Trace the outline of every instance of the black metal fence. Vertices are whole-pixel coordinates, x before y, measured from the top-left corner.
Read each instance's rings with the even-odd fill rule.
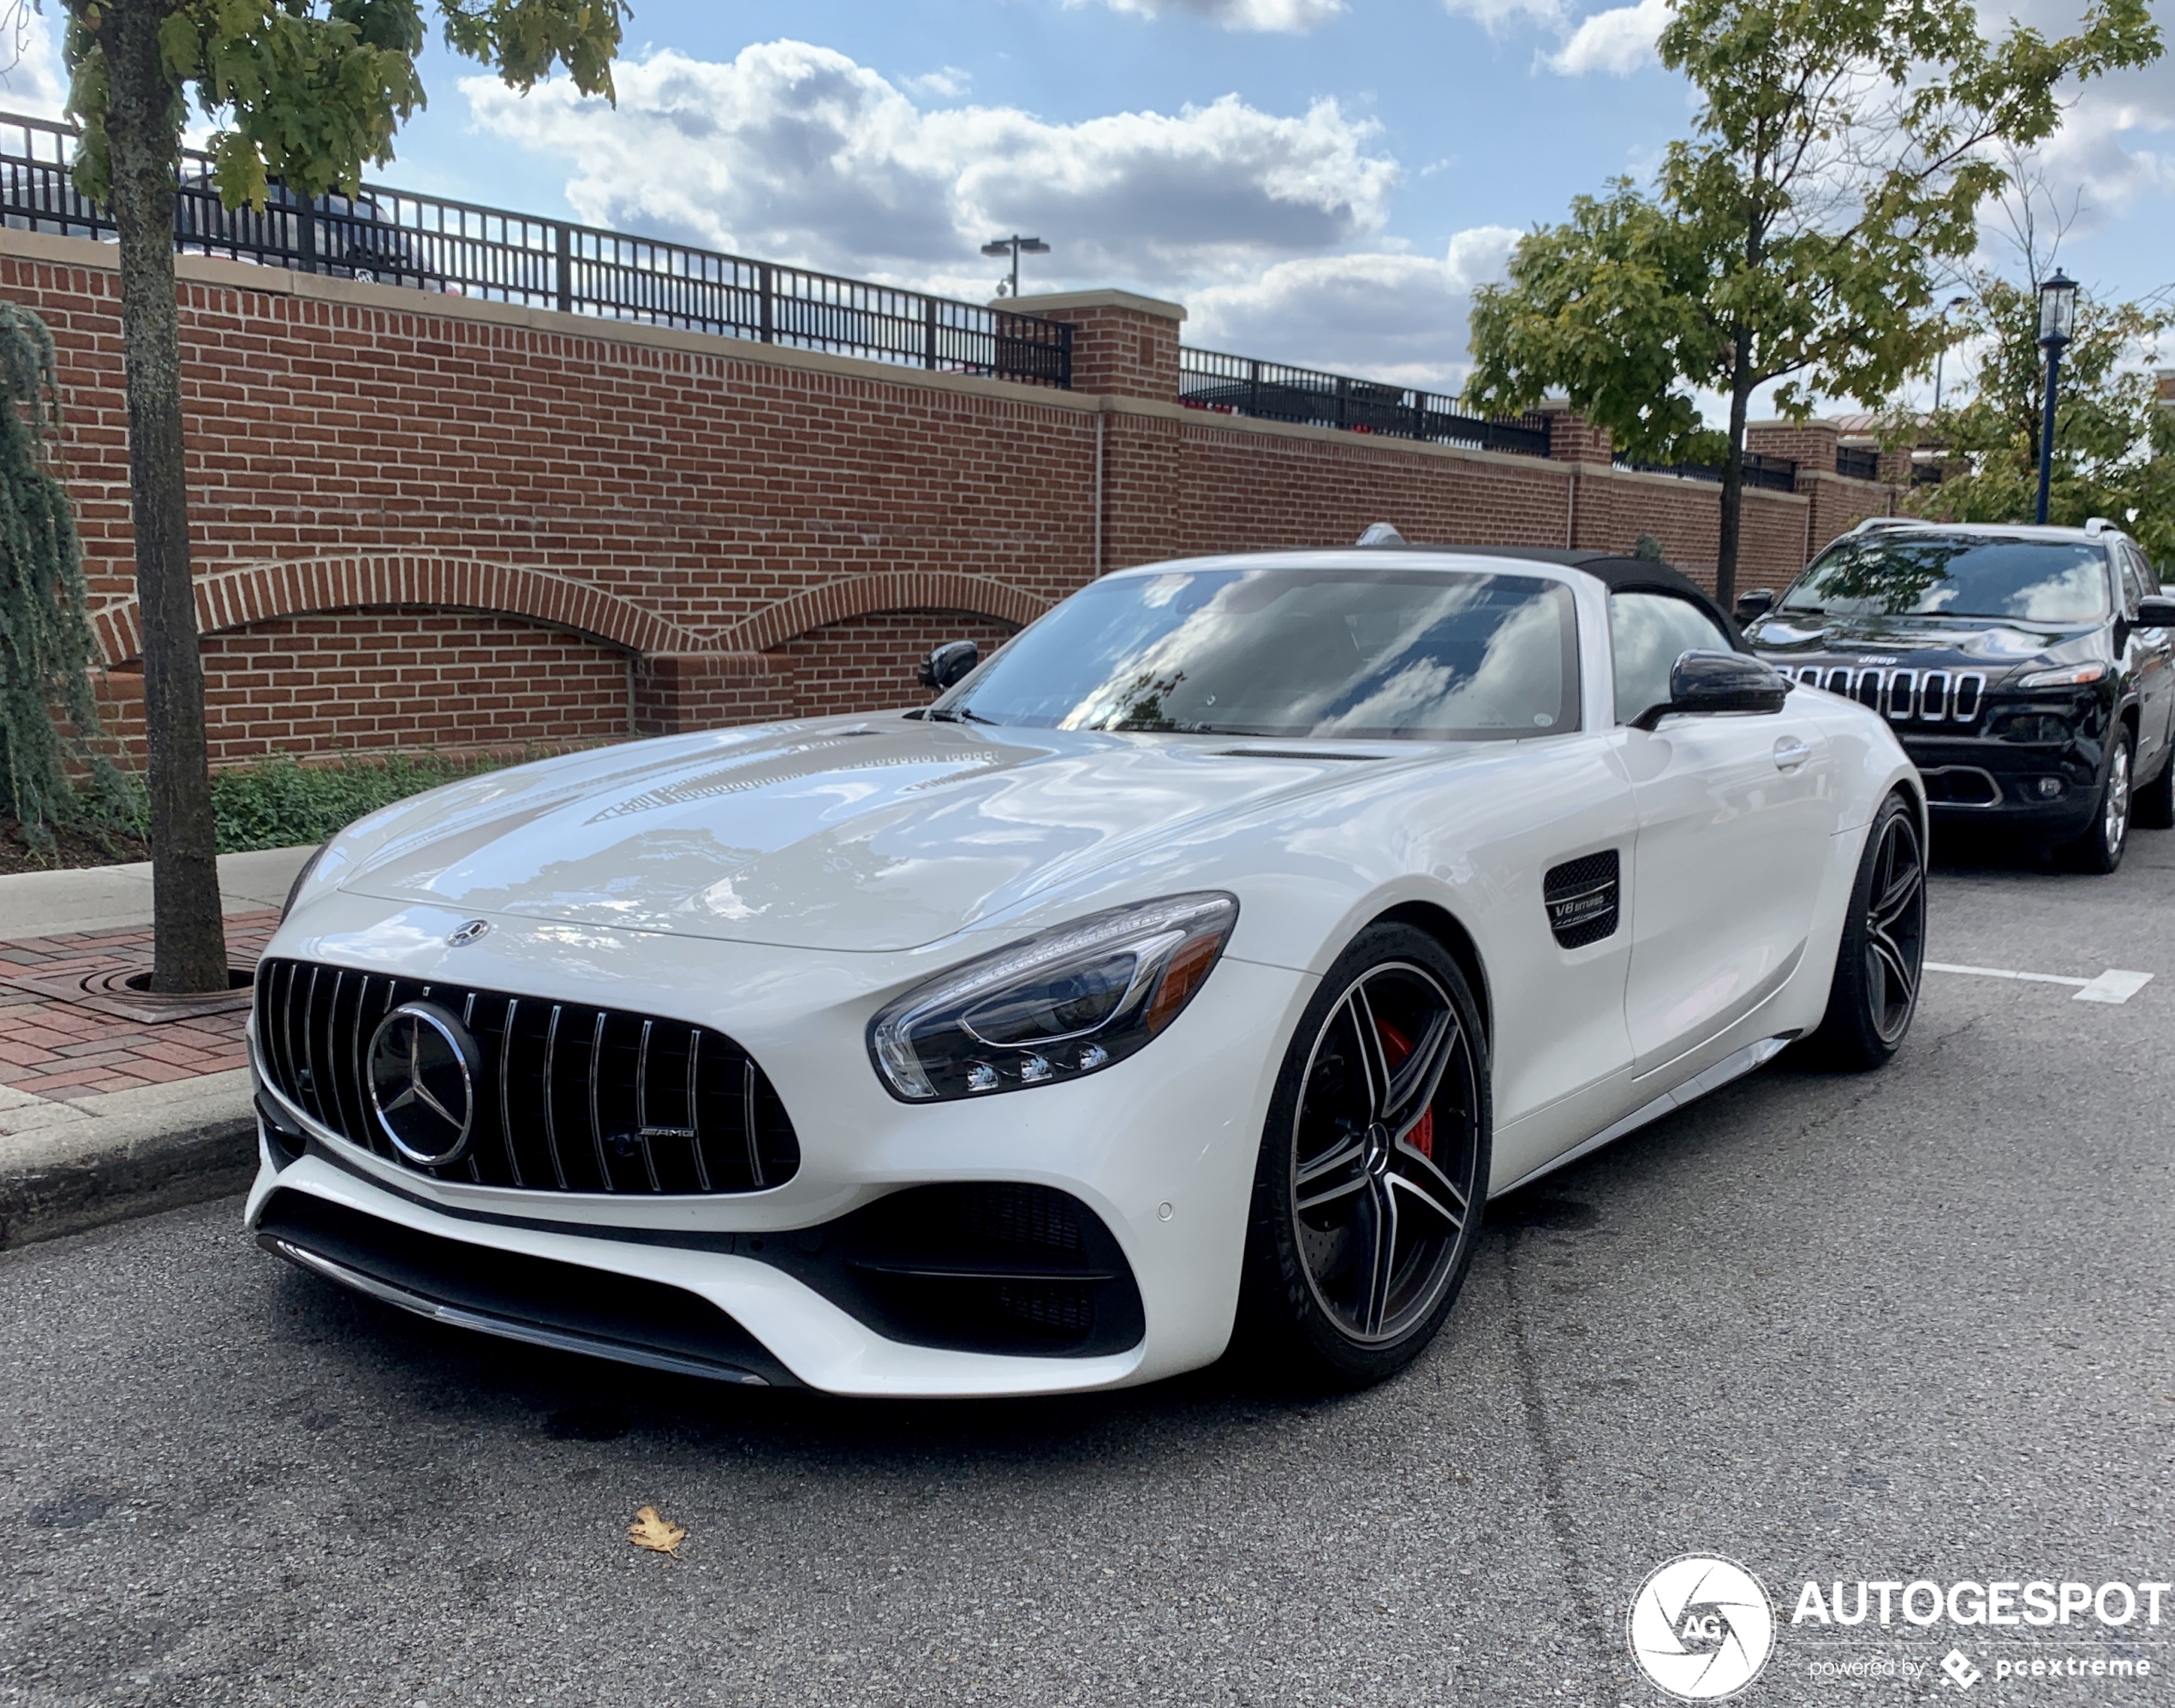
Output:
[[[1747,488],[1795,491],[1797,464],[1791,460],[1747,451],[1743,457],[1743,483]],[[1682,478],[1719,483],[1725,478],[1720,465],[1694,463],[1662,464],[1644,462],[1618,455],[1614,460],[1616,466],[1642,472],[1668,474]]]
[[[1871,481],[1879,479],[1880,452],[1877,448],[1838,445],[1836,451],[1836,473],[1843,477]]]
[[[176,203],[176,250],[489,301],[722,335],[933,370],[1070,387],[1072,327],[1064,323],[694,247],[378,187],[306,200],[275,183],[263,210],[223,208],[213,182],[209,156],[186,152]],[[109,215],[74,190],[66,166],[75,133],[68,126],[0,114],[0,217],[9,228],[104,240],[115,234]]]
[[[1180,351],[1180,399],[1188,405],[1219,412],[1545,457],[1549,454],[1546,425],[1540,415],[1491,420],[1455,411],[1449,398],[1393,385],[1186,347]]]

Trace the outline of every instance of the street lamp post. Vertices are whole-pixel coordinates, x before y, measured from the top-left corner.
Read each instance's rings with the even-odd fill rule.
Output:
[[[2042,527],[2047,521],[2061,352],[2073,337],[2077,285],[2058,271],[2041,284],[2039,344],[2047,354],[2035,520]]]
[[[1019,255],[1023,254],[1046,254],[1051,252],[1049,244],[1036,237],[1026,237],[1016,235],[993,241],[982,246],[981,253],[994,258],[1004,258],[1009,254],[1011,263],[1009,289],[1000,284],[1000,294],[1016,298],[1019,294]]]

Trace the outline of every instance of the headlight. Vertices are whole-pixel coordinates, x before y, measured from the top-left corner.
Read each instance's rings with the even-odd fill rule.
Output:
[[[1236,919],[1239,904],[1227,893],[1196,893],[1114,909],[1041,933],[951,969],[891,1003],[870,1023],[871,1058],[888,1090],[904,1101],[963,1098],[1071,1080],[1106,1068],[1141,1049],[1172,1021],[1206,981]]]
[[[2097,662],[2036,672],[2023,677],[2015,686],[2019,688],[2027,689],[2088,685],[2101,681],[2106,673],[2106,665]]]

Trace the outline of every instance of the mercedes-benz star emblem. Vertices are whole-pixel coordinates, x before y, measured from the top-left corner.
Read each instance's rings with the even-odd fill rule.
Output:
[[[467,1153],[474,1122],[476,1046],[463,1024],[453,1015],[428,1002],[410,1002],[394,1009],[378,1025],[372,1037],[367,1060],[368,1089],[378,1123],[401,1156],[419,1166],[437,1168],[458,1161]]]
[[[460,947],[473,943],[486,934],[491,929],[489,920],[476,918],[463,923],[449,934],[445,940],[449,946]]]

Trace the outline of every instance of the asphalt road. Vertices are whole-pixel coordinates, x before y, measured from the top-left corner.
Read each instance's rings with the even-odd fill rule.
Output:
[[[1356,1397],[1293,1403],[1242,1390],[1221,1372],[1111,1397],[986,1405],[861,1404],[722,1390],[444,1332],[340,1293],[264,1256],[240,1236],[230,1201],[0,1256],[0,1703],[412,1705],[1659,1703],[1627,1656],[1626,1609],[1649,1570],[1680,1553],[1719,1552],[1759,1574],[1785,1622],[1749,1705],[1964,1699],[1930,1669],[1916,1681],[1815,1679],[1823,1663],[1934,1663],[1955,1643],[1984,1675],[1973,1699],[2175,1704],[2174,1598],[2160,1629],[1978,1632],[1789,1625],[1803,1580],[2175,1579],[2175,1194],[2166,1119],[2175,1008],[2175,833],[2144,834],[2114,878],[2065,878],[1998,860],[1945,865],[1934,885],[1932,959],[2086,978],[2115,967],[2156,975],[2123,1006],[2076,1002],[2069,987],[1934,974],[1911,1041],[1886,1073],[1850,1079],[1778,1064],[1500,1205],[1451,1329],[1404,1378]],[[2143,1659],[2150,1681],[1998,1681],[1997,1658]],[[635,1553],[624,1526],[646,1502],[688,1529],[676,1563]]]

